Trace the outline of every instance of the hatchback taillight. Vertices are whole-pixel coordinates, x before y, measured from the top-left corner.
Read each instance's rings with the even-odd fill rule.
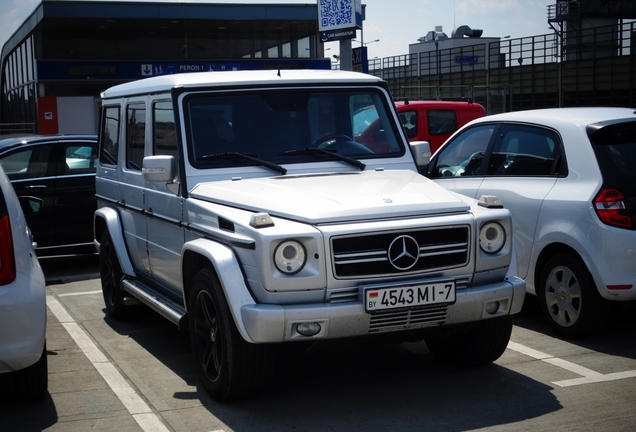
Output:
[[[594,207],[598,216],[603,223],[620,228],[632,229],[632,221],[627,211],[627,208],[625,200],[623,196],[617,189],[611,188],[602,188],[594,199]]]
[[[5,285],[11,282],[15,279],[16,275],[15,259],[14,254],[13,241],[11,232],[11,228],[8,215],[0,216],[0,285]]]

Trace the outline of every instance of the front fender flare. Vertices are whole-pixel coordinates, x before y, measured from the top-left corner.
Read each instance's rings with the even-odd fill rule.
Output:
[[[94,215],[94,228],[101,225],[97,223],[100,219],[103,223],[108,231],[114,246],[119,263],[123,273],[128,276],[135,277],[135,274],[133,266],[129,258],[123,234],[122,227],[118,212],[115,209],[107,207],[97,209]],[[95,237],[94,241],[95,247],[98,252],[100,251],[100,244],[97,237],[101,233],[95,232]]]
[[[218,278],[236,326],[242,337],[249,342],[254,342],[244,321],[242,310],[246,307],[251,309],[256,303],[248,288],[239,262],[232,250],[228,246],[206,239],[198,239],[185,243],[182,249],[182,258],[188,251],[204,257],[211,263]],[[282,335],[283,331],[282,319],[278,319],[274,329],[267,329]],[[272,306],[282,315],[282,307]]]

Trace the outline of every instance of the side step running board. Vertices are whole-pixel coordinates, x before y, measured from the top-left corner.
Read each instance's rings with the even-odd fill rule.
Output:
[[[125,276],[122,280],[122,285],[123,289],[131,294],[137,299],[178,326],[179,330],[187,330],[187,313],[182,305],[175,302],[162,294],[158,293],[147,285],[137,280],[127,279]]]

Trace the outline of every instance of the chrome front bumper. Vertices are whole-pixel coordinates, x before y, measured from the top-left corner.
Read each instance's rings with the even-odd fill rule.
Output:
[[[252,343],[277,343],[298,340],[336,339],[340,338],[362,336],[381,332],[400,331],[443,325],[450,325],[474,322],[499,316],[515,314],[521,311],[526,291],[524,281],[517,277],[509,277],[504,281],[486,285],[457,290],[455,303],[447,306],[434,306],[423,309],[375,314],[366,313],[362,302],[355,302],[336,304],[293,305],[289,306],[256,304],[244,305],[240,310],[242,321]],[[303,336],[297,329],[300,323],[318,323],[321,329],[314,336]],[[498,301],[498,306],[492,314],[487,311],[487,305]]]

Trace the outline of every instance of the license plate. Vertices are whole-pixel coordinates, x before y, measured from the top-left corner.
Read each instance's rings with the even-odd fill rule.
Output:
[[[455,302],[455,281],[444,281],[428,284],[422,284],[407,286],[374,289],[368,288],[365,291],[365,310],[370,313],[380,311],[396,309],[410,309],[423,307],[428,305],[441,304],[451,304]]]

